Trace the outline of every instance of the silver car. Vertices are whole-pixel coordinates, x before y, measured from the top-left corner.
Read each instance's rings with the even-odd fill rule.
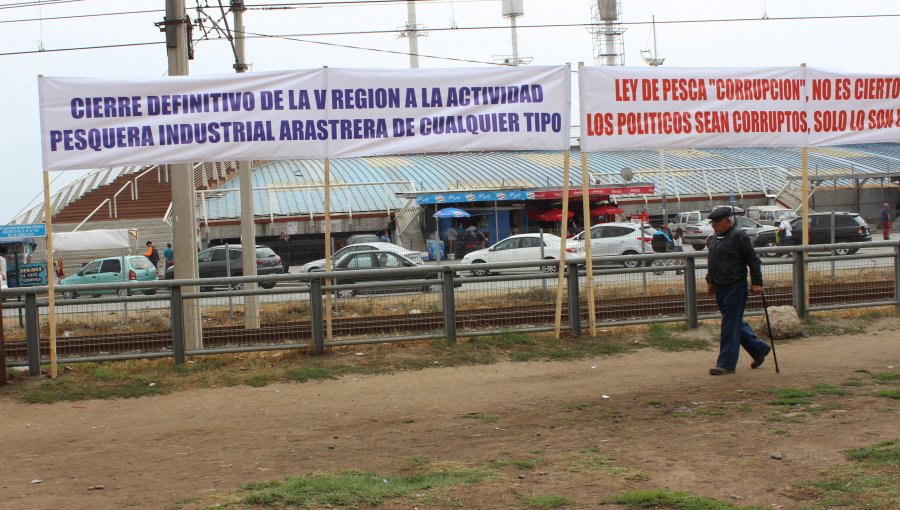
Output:
[[[648,225],[643,225],[643,235],[640,224],[631,222],[612,222],[592,226],[590,230],[591,238],[591,257],[603,256],[636,255],[643,253],[653,253],[651,242],[656,230]],[[574,236],[573,240],[577,243],[576,249],[579,254],[584,254],[584,231]],[[638,260],[631,260],[622,263],[627,268],[633,268],[639,265]]]
[[[698,251],[702,250],[706,247],[708,238],[713,235],[714,232],[709,219],[704,219],[698,224],[689,226],[684,229],[684,242],[690,244],[694,249]],[[761,232],[777,230],[774,226],[765,225],[744,216],[735,216],[735,222],[737,226],[743,230],[750,236],[751,240],[755,240],[756,236]]]
[[[350,244],[335,252],[332,257],[333,265],[346,254],[364,251],[385,251],[399,254],[417,265],[423,264],[421,253],[398,246],[392,243],[382,242],[366,242],[364,243]],[[302,273],[321,271],[325,271],[325,259],[319,259],[307,263],[301,266],[300,271]]]

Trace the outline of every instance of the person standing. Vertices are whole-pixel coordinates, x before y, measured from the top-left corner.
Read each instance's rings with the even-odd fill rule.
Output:
[[[790,223],[787,218],[782,218],[777,228],[777,232],[780,238],[778,244],[781,246],[787,246],[792,245],[792,232]]]
[[[748,267],[750,276],[750,292],[756,295],[761,293],[763,284],[760,260],[755,251],[748,235],[741,228],[736,228],[730,207],[719,207],[712,211],[708,216],[715,233],[707,240],[708,252],[708,272],[706,277],[709,295],[714,295],[722,316],[720,340],[720,350],[715,367],[709,370],[709,374],[715,376],[735,373],[741,346],[745,349],[752,358],[751,368],[760,368],[771,349],[767,343],[758,338],[743,318],[748,296]]]
[[[890,211],[889,204],[885,201],[881,210],[880,216],[881,224],[882,228],[883,240],[890,240],[890,236],[892,225],[890,218]]]
[[[456,240],[458,235],[456,229],[452,223],[445,233],[445,237],[447,245],[445,252],[448,256],[448,258],[454,258],[455,256]],[[452,253],[453,257],[449,257]]]
[[[171,243],[167,243],[166,247],[163,252],[163,256],[165,260],[165,269],[167,270],[174,265],[174,251]]]
[[[683,236],[684,232],[682,228],[678,227],[675,231],[672,239],[673,245],[672,251],[675,253],[683,253]],[[675,265],[681,266],[684,265],[684,259],[675,259]],[[680,269],[676,271],[676,275],[680,275],[684,273],[684,269]]]
[[[158,271],[158,263],[160,259],[158,250],[154,247],[152,241],[147,241],[146,244],[147,249],[144,254],[150,261],[154,268],[154,270]]]

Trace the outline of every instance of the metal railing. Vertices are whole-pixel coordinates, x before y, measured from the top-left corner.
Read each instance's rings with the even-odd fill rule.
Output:
[[[305,348],[318,355],[335,346],[437,339],[454,345],[458,337],[488,336],[510,331],[530,333],[553,331],[557,260],[479,264],[494,275],[472,277],[473,264],[431,264],[410,268],[240,277],[56,286],[59,293],[75,291],[83,295],[112,291],[113,296],[85,299],[57,299],[59,361],[72,362],[171,357],[178,363],[193,355]],[[896,240],[874,242],[768,248],[762,262],[769,305],[793,304],[801,318],[818,311],[891,305],[900,314],[900,244]],[[680,321],[695,329],[700,321],[720,317],[714,299],[697,290],[706,270],[704,252],[594,257],[596,323],[604,327]],[[48,361],[48,333],[41,330],[40,317],[47,314],[46,287],[3,290],[3,313],[8,327],[20,313],[24,319],[7,343],[9,366],[28,366],[33,376],[39,373],[40,365]],[[565,263],[562,329],[577,337],[589,321],[584,258],[572,258]],[[186,350],[183,308],[197,302],[204,318],[201,349]],[[266,316],[259,329],[245,329],[239,319],[243,298],[257,295]],[[259,282],[261,289],[184,293],[186,286],[240,288],[248,282]],[[748,303],[747,316],[763,315],[760,300],[754,296]],[[864,249],[853,255],[836,256],[819,254],[839,248]],[[79,323],[89,325],[90,334],[81,336],[73,332]],[[326,293],[335,296],[331,315],[324,308]],[[623,267],[626,261],[638,261],[638,268]],[[653,265],[654,261],[673,261],[680,264]],[[109,316],[117,317],[110,327],[103,325]],[[376,274],[384,279],[368,282]],[[326,286],[326,278],[337,283]]]

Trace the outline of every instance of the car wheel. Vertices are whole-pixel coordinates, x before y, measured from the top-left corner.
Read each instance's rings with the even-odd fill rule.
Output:
[[[707,246],[704,244],[691,244],[692,248],[696,251],[702,251]]]
[[[129,289],[118,289],[116,293],[120,297],[124,297],[133,295],[133,292]]]
[[[653,273],[656,275],[662,275],[664,272],[664,268],[666,265],[666,261],[659,259],[651,262],[651,267],[654,268]]]
[[[542,266],[541,271],[546,274],[553,274],[557,273],[558,269],[558,263],[557,261],[557,265],[552,265]],[[548,258],[544,260],[554,260],[556,259]]]
[[[630,260],[623,262],[623,266],[628,269],[633,269],[639,267],[639,261],[635,260]],[[622,255],[638,255],[638,252],[630,250],[623,253]]]
[[[434,283],[436,284],[430,284],[425,286],[423,290],[423,292],[428,293],[438,293],[442,291],[443,286],[438,283]]]
[[[63,292],[63,298],[68,299],[76,299],[79,295],[75,292],[71,291],[70,291]]]
[[[767,248],[773,248],[779,246],[773,241],[764,241],[761,247],[763,250]],[[773,253],[769,251],[761,251],[761,255],[765,257],[773,257],[780,256],[779,254]]]
[[[232,290],[239,291],[244,289],[244,287],[243,283],[237,283],[233,284],[230,284],[230,289]]]
[[[338,291],[337,292],[337,296],[340,298],[352,298],[352,297],[356,296],[357,292],[355,289],[343,289]]]
[[[260,287],[264,289],[271,289],[275,287],[277,283],[273,282],[271,283],[260,283]]]
[[[837,255],[851,255],[857,252],[858,250],[859,249],[849,248],[840,248],[834,250],[834,254]]]
[[[157,293],[157,289],[149,289],[143,291],[143,294],[148,295],[154,295]]]
[[[489,275],[489,271],[485,269],[473,269],[471,272],[472,275],[476,277],[481,277]],[[474,263],[472,264],[484,264],[485,262],[486,261],[480,260],[476,260],[472,262]]]

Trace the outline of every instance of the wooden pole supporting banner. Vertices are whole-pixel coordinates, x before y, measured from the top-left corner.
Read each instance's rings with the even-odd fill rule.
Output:
[[[565,265],[567,226],[568,221],[569,183],[570,149],[564,152],[562,194],[562,205],[560,239],[560,248],[557,277],[558,281],[557,288],[554,330],[555,338],[560,339],[563,290]]]
[[[55,302],[55,271],[53,265],[52,223],[50,193],[49,172],[43,171],[44,197],[44,216],[46,228],[46,240],[48,291],[48,312],[49,334],[50,372],[52,380],[57,377],[57,356]]]
[[[326,271],[332,271],[331,235],[330,214],[330,160],[325,158],[324,165],[324,225],[325,257],[325,265]],[[326,330],[326,340],[332,340],[332,296],[331,292],[326,292],[325,295],[326,304],[325,308]],[[326,279],[325,285],[331,285],[331,279]]]
[[[808,202],[809,190],[808,159],[808,148],[805,144],[801,150],[801,173],[802,177],[801,192],[802,196],[801,200],[802,206],[802,244],[805,248],[809,243],[809,206]],[[808,309],[809,303],[809,289],[808,264],[804,264],[805,296],[806,306]],[[802,62],[801,67],[805,72],[806,64]]]
[[[583,235],[586,276],[587,297],[589,318],[589,329],[591,337],[596,337],[596,320],[594,294],[594,283],[592,270],[591,231],[591,217],[589,195],[589,175],[587,154],[582,148],[581,152],[583,211],[584,237]]]

